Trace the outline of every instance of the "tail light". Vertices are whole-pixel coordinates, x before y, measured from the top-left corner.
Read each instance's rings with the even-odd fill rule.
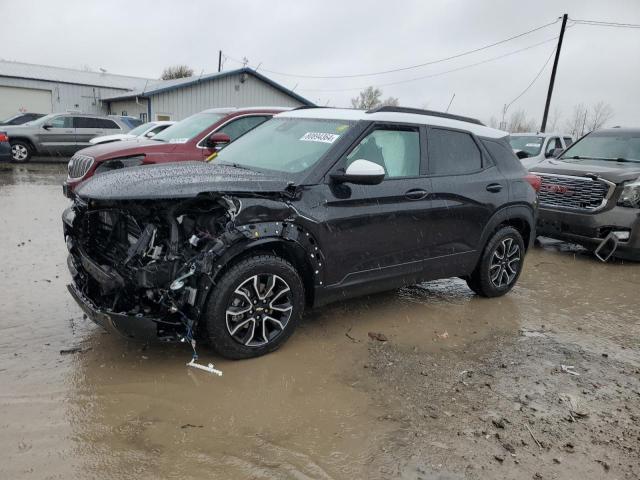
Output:
[[[0,142],[8,142],[9,140],[8,135],[6,133],[2,132],[0,132]]]
[[[541,177],[538,176],[533,174],[527,174],[524,178],[533,188],[537,193],[540,189],[542,181]]]

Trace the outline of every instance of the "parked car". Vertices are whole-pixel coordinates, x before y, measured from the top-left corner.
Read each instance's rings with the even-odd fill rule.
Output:
[[[611,128],[592,132],[583,137],[561,154],[560,158],[547,160],[535,167],[535,174],[541,177],[540,199],[539,234],[580,244],[594,251],[599,258],[606,261],[610,256],[631,260],[640,261],[640,129]]]
[[[559,153],[573,143],[573,139],[571,135],[555,133],[539,133],[518,133],[510,135],[509,141],[516,154],[526,168],[530,168]]]
[[[4,131],[0,131],[0,161],[11,161],[11,146],[9,142],[8,135]]]
[[[180,121],[148,140],[138,140],[127,142],[97,145],[79,152],[71,158],[68,167],[68,177],[63,187],[64,194],[70,196],[76,186],[94,175],[119,168],[149,164],[195,160],[204,161],[224,145],[234,140],[249,130],[271,118],[275,114],[287,109],[277,107],[258,107],[254,108],[217,108],[206,110]]]
[[[110,115],[107,117],[111,118],[115,118],[126,125],[130,129],[132,129],[142,125],[143,121],[138,118],[132,116],[122,115]]]
[[[92,138],[89,142],[92,145],[119,141],[123,141],[139,138],[145,139],[151,138],[175,123],[172,121],[157,121],[153,122],[148,122],[140,125],[134,128],[127,133],[124,133],[102,136]]]
[[[45,116],[45,114],[33,113],[22,113],[20,114],[14,115],[8,118],[3,121],[0,121],[0,126],[15,125],[21,125]]]
[[[129,131],[129,127],[117,119],[91,115],[63,113],[65,114],[49,114],[23,125],[2,127],[9,136],[12,149],[12,161],[20,163],[28,162],[34,154],[70,156],[79,150],[89,145],[89,140],[98,135],[121,133]]]
[[[74,203],[63,214],[64,233],[70,254],[68,262],[73,281],[68,290],[93,321],[134,337],[158,336],[191,341],[196,334],[207,337],[218,353],[229,358],[249,358],[275,350],[290,336],[306,307],[442,277],[461,276],[478,295],[493,297],[504,295],[514,286],[522,270],[525,253],[534,235],[538,178],[528,173],[514,155],[505,132],[483,126],[479,121],[443,113],[386,106],[369,112],[345,109],[313,108],[284,112],[247,133],[221,151],[215,162],[187,162],[136,167],[96,176],[78,187]]]

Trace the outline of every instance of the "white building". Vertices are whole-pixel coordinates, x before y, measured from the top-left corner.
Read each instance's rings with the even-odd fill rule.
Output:
[[[295,107],[312,103],[268,78],[248,68],[167,81],[23,63],[0,60],[0,120],[21,112],[43,113],[64,112],[129,115],[139,117],[144,121],[160,119],[180,120],[192,114],[208,108],[232,106],[242,107],[271,105]]]

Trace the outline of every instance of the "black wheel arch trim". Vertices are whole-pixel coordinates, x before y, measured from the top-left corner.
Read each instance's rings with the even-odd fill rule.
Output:
[[[517,222],[523,222],[527,225],[529,232],[528,238],[522,237],[525,244],[525,250],[528,250],[535,238],[536,212],[531,206],[522,204],[517,205],[509,205],[502,208],[495,212],[486,224],[482,234],[478,250],[481,253],[488,241],[492,233],[494,233],[499,226],[505,224],[513,226],[517,229]]]

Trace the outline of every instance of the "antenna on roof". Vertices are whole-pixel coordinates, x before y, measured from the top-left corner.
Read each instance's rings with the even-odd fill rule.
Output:
[[[99,68],[99,70],[103,73],[107,73],[107,70],[103,68]]]

